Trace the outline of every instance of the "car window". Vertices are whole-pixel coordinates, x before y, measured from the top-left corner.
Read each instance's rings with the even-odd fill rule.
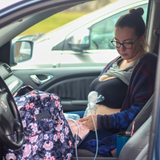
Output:
[[[23,38],[19,37],[20,41],[22,39],[26,40],[27,39],[33,40],[34,44],[33,55],[32,59],[28,61],[29,65],[26,65],[27,63],[23,66],[31,66],[31,68],[43,68],[48,67],[46,68],[55,67],[93,67],[98,66],[103,67],[112,60],[119,55],[116,49],[112,46],[111,41],[114,36],[114,26],[119,17],[124,14],[128,13],[128,9],[121,8],[121,11],[114,13],[112,9],[108,18],[108,14],[104,16],[104,12],[100,12],[101,14],[94,18],[94,17],[89,21],[86,17],[79,20],[75,23],[73,22],[59,28],[41,36],[41,34],[22,37]],[[143,17],[146,23],[148,5],[145,1],[142,6],[135,6],[138,7],[143,7],[144,11]],[[15,67],[22,68],[24,63]],[[22,48],[26,50],[28,46],[24,46]],[[45,59],[43,54],[45,49]]]
[[[72,50],[69,44],[71,43],[76,44],[85,44],[89,43],[89,38],[90,36],[90,48],[89,46],[88,50],[100,50],[111,49],[115,49],[110,42],[114,36],[114,26],[119,17],[124,14],[128,13],[128,8],[127,10],[120,12],[103,20],[96,23],[91,26],[88,26],[86,23],[86,26],[81,26],[83,27],[78,28],[72,32],[68,34],[65,41],[61,42],[61,44],[63,43],[64,48],[62,49],[65,50]],[[145,4],[143,5],[135,7],[142,7],[144,10],[143,18],[146,23],[147,12],[147,8],[148,4]],[[62,45],[59,44],[52,48],[52,50],[61,50]],[[91,30],[90,35],[89,34],[89,30],[90,32]]]
[[[128,13],[128,10],[121,12],[108,18],[104,20],[99,22],[92,26],[91,31],[90,42],[91,40],[90,50],[101,49],[115,49],[115,47],[113,47],[111,43],[110,43],[114,36],[114,26],[120,16],[124,14]],[[142,7],[144,10],[143,18],[146,23],[147,11],[147,3],[146,5],[140,6],[138,7]]]

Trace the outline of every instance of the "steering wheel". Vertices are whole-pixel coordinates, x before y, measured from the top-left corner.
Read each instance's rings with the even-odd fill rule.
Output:
[[[11,93],[3,79],[0,76],[0,141],[9,148],[13,150],[18,149],[22,146],[23,142],[24,136],[23,128],[20,116],[15,102]]]

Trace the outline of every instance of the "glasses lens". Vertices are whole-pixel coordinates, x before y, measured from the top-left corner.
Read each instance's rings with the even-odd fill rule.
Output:
[[[112,41],[113,46],[117,48],[121,47],[120,46],[120,44],[118,42],[114,41]]]
[[[132,48],[132,44],[130,43],[123,43],[124,47],[127,49],[131,49]]]

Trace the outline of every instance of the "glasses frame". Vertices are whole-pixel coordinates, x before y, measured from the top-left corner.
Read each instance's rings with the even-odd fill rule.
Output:
[[[119,48],[120,48],[122,44],[124,48],[127,49],[131,49],[133,45],[140,37],[138,37],[135,41],[127,43],[130,44],[131,44],[131,48],[127,48],[123,45],[126,43],[122,43],[118,42],[117,43],[121,44],[120,45],[119,47],[116,46],[112,43],[115,42],[117,41],[115,41],[113,39],[116,39],[114,38],[113,37],[112,41],[111,42],[114,47]]]

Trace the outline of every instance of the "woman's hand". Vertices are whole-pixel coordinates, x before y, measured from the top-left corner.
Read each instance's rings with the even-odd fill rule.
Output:
[[[88,129],[95,131],[94,124],[93,123],[92,116],[90,115],[86,117],[78,120],[80,121],[78,122],[82,122],[84,126],[85,125]],[[97,115],[93,115],[94,123],[95,121],[96,131],[97,129]]]

